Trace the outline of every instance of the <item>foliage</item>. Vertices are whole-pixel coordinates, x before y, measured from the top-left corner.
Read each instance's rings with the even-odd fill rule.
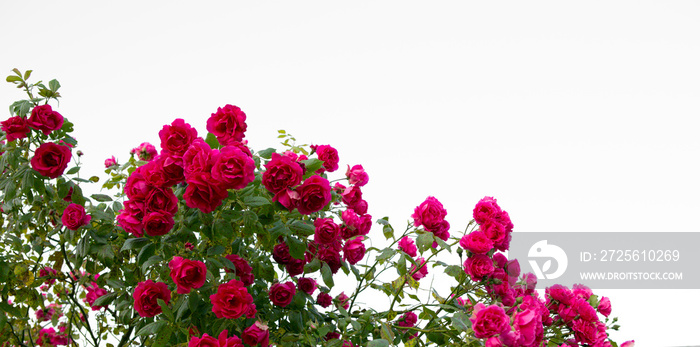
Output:
[[[538,297],[533,274],[521,275],[517,260],[509,260],[500,252],[508,249],[513,223],[492,197],[477,202],[472,220],[464,232],[451,231],[443,205],[432,196],[416,207],[404,232],[397,232],[387,218],[372,220],[361,192],[369,177],[360,164],[339,175],[339,154],[332,146],[297,145],[294,137],[282,130],[278,131],[286,150],[248,148],[245,139],[245,113],[237,106],[225,105],[207,120],[207,134],[203,136],[180,118],[160,130],[160,155],[152,144],[144,143],[132,150],[130,160],[120,165],[113,156],[104,162],[109,178],[101,184],[110,193],[84,196],[82,187],[99,182],[98,176],[82,177],[77,141],[70,135],[74,125],[48,105],[60,97],[58,81],[29,83],[30,72],[15,71],[6,78],[29,96],[10,105],[11,118],[1,123],[6,142],[0,161],[2,252],[0,256],[0,341],[23,346],[81,344],[100,346],[195,346],[216,345],[353,346],[428,345],[485,346],[557,346],[564,343],[573,345],[618,346],[607,338],[606,329],[615,328],[607,298],[599,298],[584,286],[548,288],[545,297]],[[371,229],[382,231],[387,247],[367,247]],[[435,287],[426,280],[428,272],[445,274],[445,280]],[[383,294],[385,307],[359,304]],[[444,262],[448,258],[460,260],[456,265]]]

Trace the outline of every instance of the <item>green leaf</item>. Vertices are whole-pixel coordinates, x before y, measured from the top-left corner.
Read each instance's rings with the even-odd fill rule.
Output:
[[[54,92],[56,91],[60,88],[60,84],[56,79],[52,79],[54,80],[49,81],[49,89]]]
[[[458,279],[458,278],[464,274],[464,271],[461,266],[453,265],[449,265],[444,271],[447,275]]]
[[[261,196],[246,196],[244,200],[244,204],[250,207],[257,207],[271,204],[271,202],[267,199]]]
[[[91,198],[99,202],[105,202],[112,201],[112,199],[110,196],[103,194],[93,194],[92,193]]]
[[[144,274],[149,267],[162,261],[164,259],[160,256],[158,255],[154,255],[150,257],[142,264],[142,266],[141,267]]]
[[[158,298],[157,301],[158,304],[161,308],[163,313],[170,321],[174,321],[174,316],[171,309],[163,299]]]
[[[138,249],[149,243],[149,239],[144,237],[140,237],[142,238],[135,238],[127,239],[124,243],[120,251],[124,251],[134,249]]]
[[[207,255],[212,256],[214,255],[218,255],[224,253],[225,249],[225,247],[221,245],[215,245],[207,250]]]
[[[381,325],[380,334],[382,338],[389,341],[393,341],[395,337],[395,336],[392,330],[387,324],[386,322],[381,322]]]
[[[421,234],[417,237],[416,242],[417,247],[421,253],[425,252],[427,249],[431,248],[435,238],[434,237],[433,233],[429,232],[426,232]]]
[[[306,251],[306,244],[302,241],[293,236],[289,236],[285,239],[287,240],[286,244],[288,245],[290,254],[293,258],[298,259],[303,259]]]
[[[221,146],[218,140],[215,135],[211,133],[207,133],[207,135],[205,141],[212,149],[216,149],[221,148]]]
[[[309,236],[314,234],[315,232],[315,227],[313,224],[300,220],[294,220],[293,222],[289,224],[289,229],[290,229],[297,234],[303,235],[304,236]]]
[[[158,334],[153,345],[153,347],[161,347],[166,346],[166,345],[169,341],[173,331],[173,329],[171,326],[167,326],[166,328],[161,330]]]
[[[304,164],[306,169],[306,173],[303,175],[304,179],[309,177],[311,176],[318,170],[322,167],[324,162],[321,160],[314,158],[311,158],[311,159],[299,161]]]
[[[119,294],[120,293],[113,292],[101,296],[94,301],[93,306],[106,306],[110,304]]]
[[[312,273],[318,271],[321,267],[322,265],[320,260],[316,257],[312,260],[312,261],[304,265],[304,273],[309,274],[307,273]]]
[[[273,148],[267,148],[256,153],[259,155],[259,156],[265,159],[271,159],[271,155],[275,152],[275,149]]]
[[[457,312],[453,315],[452,320],[452,324],[459,332],[468,331],[471,327],[471,320],[470,322],[469,317],[466,313],[462,312]]]
[[[390,342],[385,339],[378,339],[368,342],[367,347],[386,347],[390,346]]]
[[[441,247],[445,249],[450,253],[452,252],[451,247],[444,241],[438,237],[434,237],[434,241]]]
[[[77,167],[73,167],[66,172],[67,175],[69,175],[77,173],[80,169],[80,167],[76,166]]]
[[[6,81],[11,83],[16,82],[21,82],[22,80],[22,78],[18,76],[15,76],[11,75],[6,77]]]
[[[26,70],[24,74],[24,79],[25,81],[28,80],[32,72],[32,70]]]
[[[325,284],[330,288],[334,287],[333,275],[331,270],[328,264],[324,262],[323,263],[321,269],[322,278]]]
[[[136,334],[136,336],[140,336],[151,335],[157,333],[163,329],[168,323],[167,321],[161,320],[160,321],[156,321],[148,324],[139,330]]]

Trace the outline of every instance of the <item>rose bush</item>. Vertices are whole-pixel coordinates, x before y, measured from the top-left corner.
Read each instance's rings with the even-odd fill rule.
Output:
[[[80,154],[71,133],[73,124],[48,104],[60,97],[58,81],[28,83],[31,71],[7,77],[30,96],[11,105],[11,117],[1,123],[6,143],[2,145],[0,191],[3,250],[0,256],[0,341],[5,346],[91,345],[134,346],[387,346],[391,345],[530,346],[617,346],[608,336],[608,329],[617,329],[608,298],[599,298],[583,285],[549,287],[542,297],[535,291],[536,279],[533,274],[521,274],[519,263],[500,252],[508,250],[514,223],[492,196],[477,201],[465,232],[451,230],[445,207],[434,195],[417,202],[405,231],[396,231],[386,218],[373,219],[361,190],[370,180],[362,165],[348,165],[344,175],[340,171],[340,151],[329,145],[297,145],[292,136],[280,130],[284,150],[251,148],[245,139],[247,115],[237,106],[224,105],[206,119],[206,136],[183,119],[176,119],[159,130],[160,148],[144,141],[122,165],[113,156],[104,161],[107,178],[101,186],[112,193],[84,195],[83,188],[100,180],[99,176],[81,177]],[[443,275],[440,288],[431,288],[425,277]],[[383,304],[365,302],[381,296]]]

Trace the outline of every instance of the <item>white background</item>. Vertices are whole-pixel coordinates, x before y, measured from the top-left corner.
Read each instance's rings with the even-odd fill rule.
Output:
[[[373,217],[388,216],[400,231],[415,207],[431,194],[443,202],[455,235],[467,225],[475,202],[486,195],[495,197],[510,214],[517,232],[538,231],[688,231],[699,232],[696,220],[700,206],[698,115],[700,84],[700,3],[689,1],[589,1],[576,3],[555,1],[504,1],[484,3],[403,1],[332,3],[327,1],[210,3],[118,1],[105,4],[94,2],[17,1],[0,3],[0,69],[6,77],[12,68],[34,69],[34,80],[56,78],[62,83],[60,112],[74,123],[87,173],[104,176],[102,162],[113,154],[123,163],[130,149],[145,141],[158,145],[158,130],[180,116],[204,133],[208,116],[227,103],[238,105],[247,113],[251,148],[279,147],[276,130],[285,129],[303,143],[330,144],[339,150],[342,165],[364,164],[371,181],[364,191]],[[597,290],[612,299],[613,315],[620,317],[621,331],[612,336],[620,342],[634,338],[639,346],[674,346],[700,344],[697,332],[700,290],[636,290]],[[24,97],[8,84],[0,88],[0,106]]]

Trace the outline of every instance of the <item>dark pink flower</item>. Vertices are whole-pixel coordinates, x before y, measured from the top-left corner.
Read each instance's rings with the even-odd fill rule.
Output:
[[[273,194],[275,194],[288,188],[293,187],[301,183],[304,172],[299,164],[286,156],[282,156],[276,153],[272,153],[271,159],[268,163],[264,165],[266,169],[262,176],[262,182],[266,189]]]
[[[63,214],[61,220],[63,225],[67,228],[71,230],[78,230],[81,226],[86,225],[90,222],[91,216],[87,214],[83,206],[78,204],[72,203],[63,211]]]
[[[170,276],[176,284],[178,294],[188,294],[194,288],[199,288],[203,286],[206,280],[206,275],[207,271],[206,266],[203,262],[195,260],[186,259],[175,255],[169,263],[170,272]]]
[[[159,135],[161,142],[160,146],[163,150],[163,154],[177,157],[181,157],[189,147],[192,142],[197,138],[197,131],[182,119],[178,118],[173,121],[170,125],[164,125],[162,129],[159,133]]]
[[[48,135],[53,131],[60,129],[62,127],[64,120],[63,116],[53,110],[49,104],[36,106],[32,110],[31,115],[27,121],[27,125],[37,130],[42,131],[44,135]]]
[[[329,244],[334,242],[339,238],[340,229],[338,225],[334,222],[332,218],[319,218],[314,221],[315,230],[314,237],[314,241],[319,244]]]
[[[47,142],[48,143],[43,143],[35,150],[34,155],[31,160],[31,165],[33,169],[43,176],[50,178],[56,178],[62,175],[71,159],[71,152],[69,147]]]
[[[399,241],[398,245],[399,249],[406,253],[407,254],[412,257],[415,257],[417,254],[417,248],[414,241],[410,237],[406,236],[405,236]]]
[[[111,158],[106,159],[104,163],[105,167],[105,168],[109,168],[109,167],[118,165],[116,160],[114,156],[109,157]]]
[[[254,283],[254,276],[252,272],[252,268],[249,264],[248,261],[235,254],[231,254],[224,257],[229,260],[234,264],[235,268],[235,273],[239,280],[243,282],[245,286],[249,286]],[[233,272],[233,270],[227,268],[225,272]]]
[[[363,186],[368,183],[369,178],[362,165],[356,165],[351,168],[348,164],[348,168],[346,172],[346,176],[350,185]]]
[[[257,320],[255,323],[246,329],[244,331],[242,335],[243,341],[246,345],[253,346],[261,345],[261,347],[269,347],[269,333],[268,326]]]
[[[464,263],[465,272],[470,275],[473,281],[478,281],[482,280],[484,276],[487,276],[494,272],[493,260],[486,255],[482,254],[475,254],[467,259]]]
[[[300,198],[297,208],[300,213],[307,215],[322,210],[325,206],[329,204],[332,198],[330,185],[327,179],[317,175],[313,175],[305,180],[300,187],[297,188]]]
[[[243,282],[233,279],[228,282],[220,285],[219,286],[216,293],[210,296],[210,300],[213,306],[212,310],[215,314],[217,318],[224,318],[235,319],[249,312],[249,310],[253,309],[253,299],[246,288]]]
[[[317,155],[319,159],[323,161],[323,168],[329,172],[335,172],[338,168],[339,159],[337,150],[329,145],[312,145],[311,148],[315,150]]]
[[[193,208],[198,208],[204,213],[210,213],[222,204],[224,198],[228,197],[228,191],[216,184],[209,173],[203,172],[195,172],[187,180],[188,185],[183,196],[188,207]]]
[[[165,283],[161,282],[154,282],[150,279],[143,282],[139,282],[133,293],[134,303],[134,309],[138,312],[141,317],[152,317],[163,312],[156,299],[163,299],[167,305],[172,297],[170,291]]]
[[[222,183],[223,187],[227,189],[241,189],[245,187],[255,179],[255,164],[252,158],[235,146],[225,146],[219,153],[212,167],[212,178]]]
[[[479,303],[475,305],[472,316],[470,319],[475,337],[480,338],[486,338],[498,335],[507,331],[510,327],[509,318],[502,307],[495,305],[491,305],[487,307],[482,303]]]
[[[320,292],[318,295],[316,300],[317,304],[324,308],[325,308],[329,307],[332,303],[332,298],[329,294],[324,292]]]
[[[283,283],[276,283],[271,286],[269,292],[269,298],[272,303],[277,306],[284,307],[288,306],[291,302],[293,298],[296,293],[296,288],[294,283],[290,281]]]
[[[476,254],[484,254],[490,251],[493,247],[493,241],[486,236],[482,231],[476,230],[462,237],[459,243],[462,248]]]
[[[8,143],[13,141],[17,139],[26,138],[31,130],[27,124],[26,119],[19,116],[14,116],[0,123],[2,126],[2,131],[6,133],[6,136]]]
[[[228,104],[222,108],[218,108],[216,113],[212,113],[210,117],[207,121],[207,131],[217,137],[217,139],[222,146],[228,145],[234,142],[241,142],[247,129],[246,119],[246,115],[239,107]]]
[[[298,289],[304,292],[309,295],[312,295],[313,293],[317,288],[317,283],[314,279],[306,277],[303,277],[298,279],[297,285]]]
[[[365,252],[366,250],[364,244],[362,243],[363,239],[362,235],[354,238],[347,240],[343,248],[344,259],[349,263],[354,265],[355,264],[364,258]]]

